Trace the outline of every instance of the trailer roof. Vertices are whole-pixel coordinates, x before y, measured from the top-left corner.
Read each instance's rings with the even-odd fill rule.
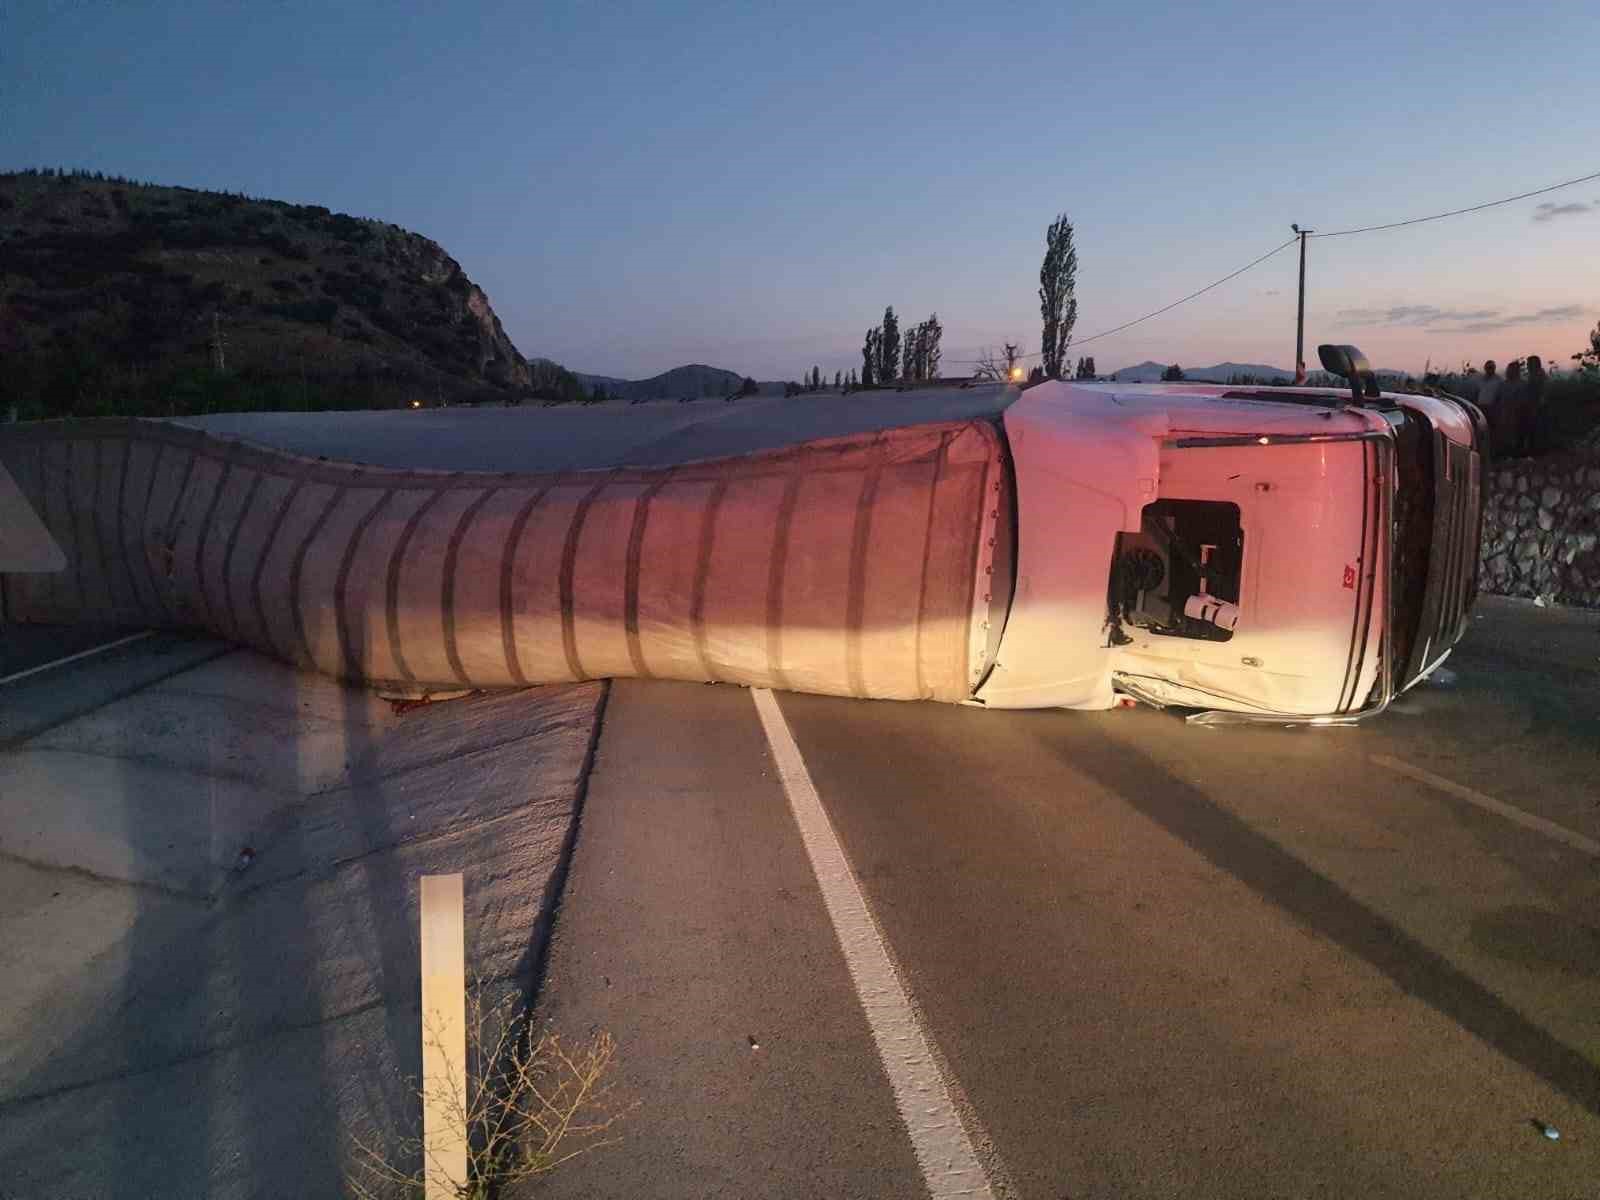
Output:
[[[678,465],[692,461],[749,454],[812,440],[941,421],[999,417],[1020,392],[1014,388],[991,383],[984,386],[813,393],[787,398],[763,396],[685,402],[474,408],[295,413],[234,413],[182,418],[181,423],[218,436],[235,437],[300,454],[390,467],[532,472]]]
[[[640,466],[667,466],[711,458],[744,455],[806,441],[939,421],[998,418],[1023,392],[1005,384],[806,393],[789,398],[760,396],[737,399],[619,404],[290,413],[229,413],[183,418],[179,422],[219,436],[240,438],[295,453],[390,467],[531,472]],[[1207,383],[1158,384],[1062,382],[1038,386],[1057,391],[1062,402],[1112,420],[1167,414],[1173,428],[1236,431],[1246,426],[1266,431],[1319,430],[1367,423],[1347,410],[1336,416],[1343,393],[1321,388],[1256,388]],[[1376,403],[1386,407],[1400,400],[1387,394]]]

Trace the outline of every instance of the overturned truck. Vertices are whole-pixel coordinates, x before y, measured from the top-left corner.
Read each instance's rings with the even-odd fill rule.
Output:
[[[994,416],[905,424],[677,465],[512,473],[397,469],[319,459],[154,420],[41,423],[0,432],[0,596],[6,619],[203,630],[345,680],[416,691],[510,687],[617,675],[711,681],[840,695],[1023,707],[1108,708],[1123,698],[1198,710],[1200,720],[1349,721],[1375,713],[1437,666],[1463,634],[1476,587],[1486,428],[1478,411],[1456,398],[1380,394],[1349,351],[1334,351],[1352,390],[1045,383],[1007,401]]]

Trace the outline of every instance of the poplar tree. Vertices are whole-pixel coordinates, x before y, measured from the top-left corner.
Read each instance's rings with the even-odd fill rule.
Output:
[[[901,340],[898,321],[891,305],[886,308],[880,334],[877,377],[880,383],[889,383],[895,381],[900,372]]]
[[[922,355],[923,377],[932,380],[938,380],[941,352],[942,326],[934,312],[925,324],[926,332]]]
[[[1073,227],[1065,214],[1061,214],[1049,227],[1047,234],[1047,249],[1041,266],[1039,294],[1042,320],[1042,364],[1046,378],[1057,379],[1061,377],[1063,362],[1077,317],[1077,303],[1074,292],[1077,258],[1073,240]]]

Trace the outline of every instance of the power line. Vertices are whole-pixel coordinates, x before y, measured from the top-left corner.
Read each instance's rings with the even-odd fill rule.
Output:
[[[1308,237],[1325,238],[1348,236],[1414,225],[1484,210],[1544,194],[1582,183],[1600,180],[1600,172],[1583,176],[1497,200],[1446,212],[1384,224],[1322,233],[1309,233]],[[1122,331],[1167,312],[1233,279],[1270,258],[1300,239],[1297,235],[1235,271],[1159,309],[1123,324],[1071,342],[1069,346],[1081,346]],[[1040,351],[1019,355],[1019,359],[1030,359],[1042,356]],[[965,364],[975,363],[981,360],[951,360]]]
[[[1501,199],[1451,211],[1389,223],[1324,233],[1314,233],[1309,236],[1317,238],[1341,237],[1403,227],[1475,212],[1544,194],[1578,184],[1600,179],[1600,172],[1591,174]]]
[[[1215,288],[1233,279],[1272,257],[1297,241],[1298,237],[1292,238],[1231,273],[1155,311],[1123,324],[1088,337],[1071,341],[1070,346],[1080,346],[1121,331],[1166,312]]]
[[[1165,313],[1233,279],[1272,257],[1297,241],[1297,236],[1285,242],[1227,275],[1199,289],[1152,312],[1128,322],[1084,338],[1071,340],[1069,347],[1081,346],[1121,331]],[[1041,355],[1043,351],[1024,354],[1018,358],[1035,358]],[[979,360],[953,360],[969,363]]]

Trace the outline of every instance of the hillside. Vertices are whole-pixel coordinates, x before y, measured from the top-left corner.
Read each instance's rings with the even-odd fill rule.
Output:
[[[23,417],[73,414],[194,412],[236,408],[352,408],[467,400],[576,399],[582,390],[576,379],[552,362],[529,363],[509,340],[485,294],[436,242],[393,225],[303,205],[74,173],[0,173],[0,350],[8,366],[0,385],[0,412],[15,405]]]
[[[642,401],[658,399],[678,399],[721,398],[738,393],[744,378],[735,372],[700,364],[691,364],[672,369],[644,380],[627,380],[614,377],[577,373],[575,377],[591,388],[602,387],[609,396],[630,401]]]

